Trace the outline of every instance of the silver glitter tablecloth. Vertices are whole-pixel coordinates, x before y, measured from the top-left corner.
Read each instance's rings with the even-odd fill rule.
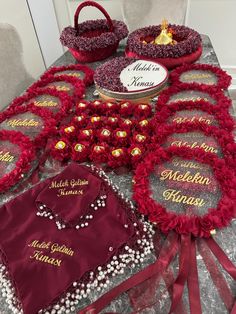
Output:
[[[197,256],[198,269],[202,307],[203,314],[221,314],[228,313],[213,283],[199,253]],[[218,243],[228,255],[231,260],[236,264],[236,248],[235,244],[236,240],[236,222],[235,219],[229,227],[221,231],[217,232],[215,238]],[[203,43],[203,54],[197,63],[205,63],[218,66],[219,65],[217,57],[208,36],[202,35]],[[110,173],[109,175],[113,182],[118,185],[121,191],[131,200],[132,195],[132,178],[131,174],[117,175],[114,173]],[[123,295],[113,302],[105,312],[129,313],[130,309],[128,298],[126,295]],[[170,299],[168,294],[164,293],[162,298],[153,306],[140,313],[158,313],[163,314],[167,313],[170,305]],[[48,177],[56,174],[61,170],[61,166],[56,161],[48,160],[43,174],[41,174],[42,180]],[[68,64],[75,63],[75,60],[69,52],[67,52],[55,62],[53,66],[67,65]],[[107,290],[114,286],[128,277],[132,273],[136,272],[138,269],[127,269],[124,275],[115,276]],[[90,299],[86,299],[79,304],[81,308],[95,300],[99,295],[103,294],[105,290],[101,292],[94,291]],[[0,313],[5,314],[12,314],[13,312],[8,309],[4,298],[0,296]],[[1,204],[14,197],[16,193],[9,192],[0,196],[0,202]],[[223,270],[219,267],[222,271],[230,286],[236,294],[236,283],[225,274]],[[91,99],[95,98],[93,94],[94,92],[94,85],[86,91],[86,98]],[[176,275],[178,271],[178,259],[176,259],[171,266]],[[186,286],[183,299],[188,310],[188,295]],[[154,256],[150,254],[150,257],[143,263],[142,268],[154,260]],[[117,56],[123,55],[124,47],[121,46],[117,52]],[[102,62],[94,62],[96,63],[89,64],[89,66],[95,69]],[[28,189],[30,186],[26,180],[22,186],[22,190]],[[163,289],[164,284],[162,282],[160,290]],[[231,113],[234,114],[233,110]]]

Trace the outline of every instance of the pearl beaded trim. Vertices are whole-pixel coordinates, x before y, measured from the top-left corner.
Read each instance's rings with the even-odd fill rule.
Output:
[[[106,206],[106,202],[107,196],[104,194],[98,198],[90,205],[90,209],[86,215],[80,217],[80,222],[75,225],[74,228],[78,230],[81,229],[85,228],[89,226],[89,222],[93,219],[94,215],[94,211],[95,212],[101,208]],[[57,228],[60,230],[67,228],[70,228],[70,225],[64,222],[59,218],[57,214],[54,213],[48,208],[44,204],[40,204],[39,209],[36,214],[37,216],[50,219],[53,220],[54,218]]]
[[[142,233],[140,233],[140,226],[135,222],[131,222],[135,228],[137,237],[139,237],[134,244],[128,244],[123,247],[115,255],[111,257],[110,261],[105,265],[98,266],[95,270],[88,273],[79,281],[74,281],[69,291],[65,293],[57,303],[45,309],[40,310],[38,314],[69,314],[75,312],[79,305],[81,303],[85,304],[83,300],[88,299],[94,294],[102,294],[111,288],[112,281],[111,278],[127,273],[133,272],[138,265],[144,262],[148,255],[150,255],[154,247],[153,242],[154,229],[152,225],[141,217],[140,220],[143,226]],[[11,309],[14,314],[23,314],[20,303],[15,293],[15,290],[10,281],[8,273],[5,266],[0,264],[0,291],[2,292],[2,296],[6,299],[9,309]],[[133,203],[120,192],[118,186],[113,184],[103,170],[99,169],[92,165],[86,165],[89,167],[107,183],[125,203],[131,212],[134,212],[135,207],[134,207]],[[96,206],[98,199],[91,206],[95,211],[95,207],[101,208],[104,206]],[[106,197],[103,195],[103,202],[100,198],[100,203],[105,202]],[[111,252],[115,249],[109,246],[108,251]],[[129,224],[125,224],[123,228],[129,228]],[[46,211],[45,207],[39,211]],[[50,218],[51,214],[46,218],[54,219],[54,217]]]

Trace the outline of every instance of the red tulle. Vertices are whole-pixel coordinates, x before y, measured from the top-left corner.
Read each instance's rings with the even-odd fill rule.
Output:
[[[162,232],[167,233],[172,230],[173,230],[180,234],[186,234],[190,233],[196,237],[210,237],[212,230],[225,227],[229,224],[234,215],[236,195],[236,177],[231,168],[226,164],[225,160],[219,158],[214,154],[205,152],[201,149],[189,149],[185,147],[174,147],[174,146],[165,150],[157,146],[155,151],[148,154],[143,161],[137,167],[134,178],[134,193],[133,197],[137,204],[139,211],[143,214],[148,216],[151,222],[156,223]],[[212,167],[216,179],[220,184],[222,192],[222,197],[218,204],[217,208],[211,210],[203,216],[196,216],[178,215],[162,206],[153,199],[152,200],[149,184],[149,176],[153,171],[155,166],[161,163],[171,160],[174,156],[177,156],[189,160],[194,160],[201,163],[206,164]]]
[[[3,141],[9,142],[16,145],[21,149],[21,153],[16,162],[13,170],[3,176],[0,180],[0,193],[4,192],[16,184],[21,180],[23,175],[31,168],[31,164],[35,157],[35,150],[33,144],[28,137],[24,136],[21,132],[2,130],[0,132],[0,140]]]
[[[52,113],[48,110],[43,108],[39,108],[34,105],[34,103],[32,103],[25,106],[14,106],[10,107],[6,110],[4,112],[0,113],[0,123],[8,119],[13,118],[16,116],[27,112],[32,113],[40,117],[43,121],[44,126],[43,127],[41,131],[32,141],[33,142],[35,147],[37,148],[41,148],[45,146],[49,136],[53,137],[56,133],[56,120],[52,117]]]
[[[198,100],[200,101],[187,101],[173,102],[167,105],[161,104],[161,106],[159,106],[159,111],[157,111],[154,117],[153,122],[155,124],[163,123],[167,123],[167,120],[171,117],[172,117],[178,112],[182,110],[187,110],[192,111],[199,110],[203,112],[207,113],[213,116],[219,124],[220,127],[230,132],[234,129],[235,123],[233,119],[227,110],[220,108],[215,109],[215,106],[203,100]],[[175,122],[170,122],[173,123]]]
[[[204,86],[187,86],[183,87],[180,85],[176,84],[166,89],[162,92],[158,98],[156,105],[156,111],[158,111],[164,106],[168,104],[168,105],[173,103],[176,101],[170,101],[171,96],[172,96],[180,92],[187,91],[193,91],[205,93],[212,98],[215,102],[215,104],[210,101],[206,101],[202,99],[200,100],[194,100],[194,102],[197,106],[198,101],[202,103],[205,102],[207,106],[209,103],[214,107],[215,111],[219,110],[223,109],[221,108],[227,109],[231,106],[232,102],[231,99],[227,98],[219,89],[209,89],[208,87]],[[179,103],[183,101],[177,100],[178,104]]]
[[[51,76],[55,76],[55,74],[59,74],[60,72],[65,71],[72,70],[81,71],[84,73],[84,77],[83,81],[85,85],[85,86],[89,86],[93,84],[93,79],[94,71],[90,68],[87,66],[79,64],[70,64],[70,65],[54,67],[52,67],[44,73],[41,77],[41,79],[46,79],[46,78]],[[65,74],[64,74],[62,75],[67,75]]]
[[[172,83],[180,86],[183,88],[191,86],[197,87],[200,86],[208,88],[209,90],[217,88],[222,89],[227,89],[230,85],[232,77],[225,72],[227,71],[223,71],[221,68],[207,64],[191,64],[193,65],[184,64],[183,66],[179,67],[178,68],[171,72],[170,77]],[[214,84],[210,85],[211,84],[192,82],[193,83],[182,82],[180,78],[183,73],[192,70],[199,70],[208,72],[212,72],[216,77],[218,81]]]

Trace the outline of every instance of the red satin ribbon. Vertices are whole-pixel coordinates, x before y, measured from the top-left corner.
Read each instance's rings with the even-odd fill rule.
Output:
[[[167,247],[165,245],[160,252],[160,256],[157,261],[147,267],[143,270],[137,273],[113,289],[109,291],[92,304],[88,306],[84,309],[79,311],[78,314],[96,314],[103,310],[108,304],[122,293],[138,285],[148,279],[157,274],[162,274],[169,265],[172,260],[176,254],[179,246],[178,235],[174,233],[168,235],[167,240],[169,244]]]
[[[169,313],[169,314],[174,312],[179,303],[181,299],[183,294],[184,286],[188,277],[189,271],[190,250],[191,240],[191,235],[181,235],[181,246],[179,262],[179,273],[173,285],[173,294],[171,307]]]
[[[198,273],[196,255],[196,240],[192,238],[191,247],[190,266],[188,278],[187,284],[188,283],[189,300],[190,310],[191,314],[200,314],[202,313],[199,287]]]
[[[214,240],[213,238],[210,238],[205,240],[207,244],[222,266],[235,281],[236,279],[236,268],[233,263],[232,263],[224,252],[220,247]]]
[[[199,239],[198,242],[198,248],[199,252],[202,257],[206,267],[216,288],[217,288],[219,294],[221,298],[229,312],[231,310],[234,303],[234,298],[230,289],[223,275],[220,271],[214,259],[211,251],[207,245],[204,239]]]
[[[170,265],[163,273],[160,277],[160,274],[159,274],[147,280],[142,284],[128,291],[130,302],[134,313],[140,312],[146,310],[151,307],[155,306],[156,303],[158,303],[162,296],[162,293],[157,299],[157,291],[161,278],[165,282],[166,288],[169,294],[172,299],[173,289],[172,285],[175,280],[173,269]],[[155,235],[153,240],[156,256],[158,258],[165,240],[160,231],[156,229]],[[177,307],[176,306],[175,314],[187,314],[187,311],[181,299]]]
[[[105,294],[95,302],[84,309],[78,312],[78,314],[96,314],[103,310],[110,302],[122,293],[142,283],[148,279],[159,274],[165,280],[170,296],[172,293],[172,302],[169,314],[178,311],[180,305],[182,301],[182,297],[186,280],[188,284],[190,310],[191,314],[202,314],[200,297],[198,276],[196,256],[196,239],[191,237],[191,235],[181,235],[181,239],[177,234],[173,233],[168,235],[165,244],[168,242],[169,246],[164,245],[160,251],[160,255],[157,261],[128,279],[110,291]],[[223,251],[212,238],[201,240],[199,247],[199,250],[205,262],[206,266],[212,277],[214,283],[214,276],[216,269],[220,275],[220,273],[213,259],[210,259],[210,263],[214,266],[209,268],[209,263],[204,251],[201,246],[206,243],[224,269],[236,280],[236,268]],[[179,238],[180,240],[179,272],[173,286],[168,286],[168,282],[165,278],[166,274],[171,274],[167,268],[177,252],[179,245]],[[226,287],[226,294],[217,286],[219,292],[228,309],[229,309],[229,301],[231,301],[231,314],[236,314],[236,302],[232,308],[233,297],[229,289],[225,280],[221,280],[222,287]],[[156,283],[159,283],[160,277],[155,277]],[[224,278],[220,276],[220,279]]]

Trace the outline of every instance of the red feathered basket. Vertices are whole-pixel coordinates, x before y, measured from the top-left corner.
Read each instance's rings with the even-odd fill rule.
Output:
[[[60,37],[60,39],[63,45],[68,47],[73,56],[80,62],[92,62],[104,59],[115,53],[119,44],[120,40],[124,38],[128,35],[128,31],[127,27],[124,22],[120,21],[112,20],[109,15],[103,7],[96,2],[92,1],[83,1],[78,7],[75,13],[74,18],[74,27],[69,26],[64,29]],[[104,15],[106,19],[89,20],[82,23],[78,24],[78,19],[81,9],[87,6],[92,6],[98,8]]]

